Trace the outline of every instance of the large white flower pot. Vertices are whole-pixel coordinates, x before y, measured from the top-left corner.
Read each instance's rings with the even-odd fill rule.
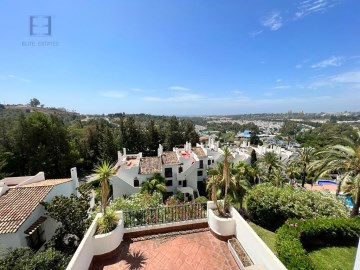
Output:
[[[208,223],[211,230],[215,233],[220,236],[230,236],[235,234],[235,220],[232,218],[225,218],[215,215],[212,209],[209,209],[208,219]]]

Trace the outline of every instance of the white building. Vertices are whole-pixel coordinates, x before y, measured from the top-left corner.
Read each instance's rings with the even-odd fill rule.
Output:
[[[71,178],[63,179],[45,179],[45,174],[41,172],[34,176],[14,177],[6,178],[0,181],[0,251],[4,251],[9,248],[26,247],[30,247],[34,249],[39,249],[44,243],[52,238],[58,226],[57,222],[53,219],[45,215],[45,208],[39,203],[43,201],[50,202],[56,196],[62,195],[69,196],[76,193],[76,187],[78,187],[78,181],[76,168],[71,168]]]
[[[203,144],[193,147],[187,142],[182,148],[174,148],[173,151],[163,151],[162,145],[159,145],[157,157],[142,157],[142,153],[134,154],[126,154],[126,149],[123,149],[123,153],[118,152],[118,161],[115,167],[117,171],[116,175],[112,177],[111,182],[113,186],[113,197],[115,198],[139,192],[141,188],[141,184],[152,178],[154,173],[159,173],[165,178],[168,195],[174,194],[179,191],[193,198],[199,196],[199,187],[204,186],[207,175],[207,168],[216,162],[221,161],[222,150],[218,148],[218,142],[216,145],[213,139],[209,139],[209,146],[205,148]]]

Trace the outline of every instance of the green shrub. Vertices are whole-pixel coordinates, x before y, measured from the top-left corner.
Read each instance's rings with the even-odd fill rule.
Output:
[[[48,270],[46,269],[61,270],[66,269],[71,257],[57,250],[50,248],[41,251],[35,252],[28,248],[16,248],[8,251],[0,260],[0,269],[3,270],[21,269],[25,269]]]
[[[348,244],[352,242],[356,243],[358,239],[360,231],[360,219],[332,218],[320,218],[307,220],[301,219],[292,219],[287,221],[282,227],[278,229],[276,236],[276,248],[279,258],[289,270],[294,269],[315,269],[314,265],[308,256],[304,246],[307,242],[312,242],[316,241],[323,244],[339,245],[344,243]]]
[[[162,194],[159,192],[155,192],[151,195],[147,193],[138,193],[130,195],[128,198],[118,198],[110,204],[109,209],[116,211],[123,210],[121,211],[132,210],[137,210],[149,208],[156,208],[162,205]]]
[[[101,217],[97,220],[97,229],[96,234],[102,234],[107,233],[115,229],[118,223],[118,221],[119,219],[114,211],[107,211],[105,215]]]
[[[267,228],[274,231],[282,225],[288,218],[307,218],[305,219],[324,217],[348,217],[349,213],[345,205],[332,194],[302,189],[295,189],[290,186],[282,188],[278,188],[267,184],[261,184],[250,190],[246,198],[246,203],[247,211],[251,220],[263,227]]]
[[[205,203],[209,200],[204,196],[200,196],[196,198],[195,201],[197,203]]]

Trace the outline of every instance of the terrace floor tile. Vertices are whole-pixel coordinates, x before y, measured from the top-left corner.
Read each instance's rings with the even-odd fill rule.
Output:
[[[217,239],[208,231],[198,232],[167,237],[160,237],[147,240],[130,239],[122,242],[118,254],[111,258],[105,260],[95,259],[90,270],[104,270],[127,269],[149,269],[179,270],[202,269],[206,270],[215,269],[238,269],[238,268],[230,252],[227,247],[227,243]]]

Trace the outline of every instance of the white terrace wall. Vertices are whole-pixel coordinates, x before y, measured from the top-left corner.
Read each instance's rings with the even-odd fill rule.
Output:
[[[120,219],[116,229],[109,233],[100,235],[95,235],[97,225],[97,221],[102,215],[100,212],[95,218],[90,226],[72,258],[66,269],[67,270],[71,270],[88,269],[94,256],[97,255],[105,254],[112,251],[118,247],[122,241],[124,232],[124,228],[122,219]],[[118,216],[120,212],[117,212]]]
[[[359,238],[359,243],[358,245],[356,257],[355,262],[354,268],[352,269],[356,270],[360,269],[360,240]]]
[[[268,247],[253,230],[250,226],[242,217],[235,208],[231,207],[230,211],[232,218],[236,221],[235,235],[236,237],[247,252],[254,264],[258,265],[262,265],[268,270],[285,270],[287,269],[277,257],[273,253]]]

